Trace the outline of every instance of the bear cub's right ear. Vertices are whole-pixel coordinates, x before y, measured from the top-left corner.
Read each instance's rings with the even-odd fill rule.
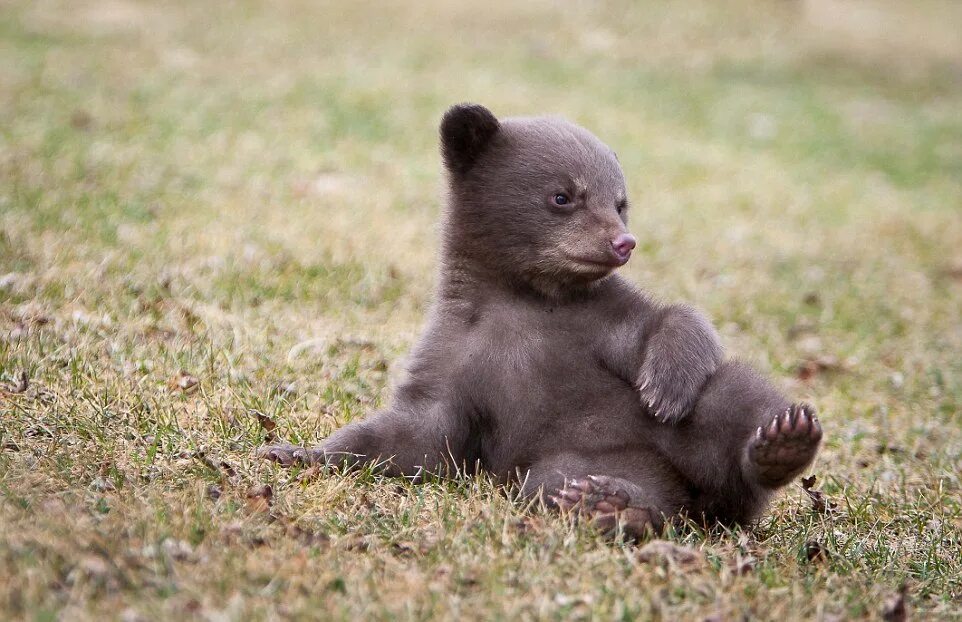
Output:
[[[447,110],[440,124],[441,152],[445,165],[451,173],[466,174],[500,127],[498,120],[487,108],[476,104],[458,104]]]

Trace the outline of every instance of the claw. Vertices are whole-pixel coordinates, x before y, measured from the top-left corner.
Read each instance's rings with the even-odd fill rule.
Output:
[[[785,413],[779,417],[778,432],[781,434],[786,434],[790,433],[792,427],[791,422],[790,415],[787,413]]]
[[[751,458],[755,462],[761,484],[775,489],[786,484],[814,458],[823,433],[811,406],[797,404],[774,416],[766,427],[756,429],[751,448]]]

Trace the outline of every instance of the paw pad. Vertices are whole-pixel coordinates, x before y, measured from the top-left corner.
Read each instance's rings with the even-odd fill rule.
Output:
[[[594,527],[609,537],[617,534],[619,526],[628,538],[638,539],[653,529],[654,522],[650,510],[629,506],[630,496],[626,491],[618,487],[612,479],[606,476],[589,476],[582,479],[569,480],[557,495],[550,497],[551,501],[563,512],[573,512],[588,519]]]
[[[813,407],[804,404],[794,404],[774,417],[768,425],[760,427],[756,430],[750,445],[749,454],[756,467],[760,481],[765,485],[775,487],[786,484],[806,466],[811,462],[815,455],[822,437],[822,429]]]

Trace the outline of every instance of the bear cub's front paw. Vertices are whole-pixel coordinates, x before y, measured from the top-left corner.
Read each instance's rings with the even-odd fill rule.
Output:
[[[642,404],[653,417],[660,421],[671,424],[679,422],[692,411],[706,383],[721,364],[723,353],[718,335],[705,317],[695,310],[684,306],[674,306],[665,310],[656,331],[649,337],[637,382]]]
[[[660,365],[646,361],[638,378],[638,388],[642,404],[656,420],[666,423],[678,423],[693,409],[703,382],[695,382],[689,374],[681,373],[668,365]]]

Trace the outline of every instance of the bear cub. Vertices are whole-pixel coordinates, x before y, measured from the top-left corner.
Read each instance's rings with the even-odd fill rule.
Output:
[[[457,105],[446,111],[440,127],[441,152],[449,183],[438,284],[427,326],[409,358],[408,377],[396,390],[390,406],[335,432],[317,448],[273,445],[258,449],[259,456],[282,463],[377,464],[388,474],[408,477],[456,468],[478,468],[558,508],[583,514],[603,531],[637,537],[681,516],[731,524],[749,522],[763,511],[773,492],[793,480],[814,458],[823,432],[811,406],[791,403],[748,366],[724,358],[718,335],[702,314],[685,305],[660,305],[613,272],[628,261],[637,240],[626,230],[629,205],[624,176],[613,151],[587,130],[557,118],[498,118],[480,105]]]

